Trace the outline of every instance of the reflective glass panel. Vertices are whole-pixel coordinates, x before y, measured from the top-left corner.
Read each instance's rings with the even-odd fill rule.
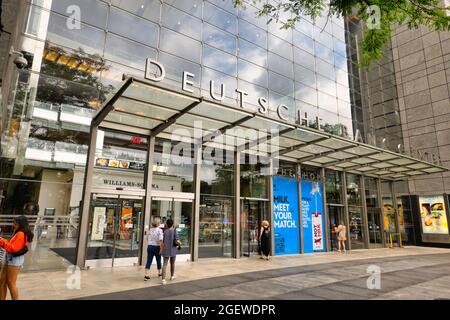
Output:
[[[108,27],[109,31],[128,38],[142,43],[149,46],[157,47],[158,35],[159,29],[157,25],[134,15],[130,14],[125,11],[111,7],[110,12]],[[134,26],[131,29],[130,26]],[[142,32],[143,29],[146,32]]]

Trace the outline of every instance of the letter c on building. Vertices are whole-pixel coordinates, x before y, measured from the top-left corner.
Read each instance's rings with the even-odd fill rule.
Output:
[[[165,74],[166,74],[164,66],[158,62],[149,58],[146,60],[145,77],[146,79],[158,82],[163,80],[165,78]],[[155,65],[159,70],[160,72],[160,76],[154,76],[152,72],[151,71],[152,68],[151,65]]]
[[[286,105],[280,104],[277,109],[277,111],[279,118],[286,121],[288,120],[283,114],[281,111],[282,108],[286,110],[287,111],[289,111],[289,109]]]

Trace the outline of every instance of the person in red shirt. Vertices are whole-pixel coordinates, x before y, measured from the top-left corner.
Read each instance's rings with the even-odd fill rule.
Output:
[[[0,278],[0,300],[6,300],[7,290],[9,288],[12,300],[18,300],[18,289],[16,285],[16,281],[21,268],[23,267],[25,254],[28,250],[28,243],[33,241],[33,234],[30,229],[28,219],[24,216],[21,216],[14,218],[13,225],[14,231],[13,236],[10,241],[0,237],[0,247],[7,251],[6,260]]]

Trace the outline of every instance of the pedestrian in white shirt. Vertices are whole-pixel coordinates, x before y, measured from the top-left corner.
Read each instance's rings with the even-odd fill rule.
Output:
[[[149,273],[152,262],[154,256],[157,264],[158,274],[160,276],[162,276],[161,269],[161,257],[163,241],[163,230],[159,227],[160,223],[160,218],[153,219],[152,226],[148,233],[147,262],[145,268],[145,273],[144,282],[150,279]]]

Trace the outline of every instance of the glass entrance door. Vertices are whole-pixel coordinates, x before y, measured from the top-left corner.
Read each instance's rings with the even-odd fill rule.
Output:
[[[241,224],[242,228],[241,235],[241,254],[248,257],[259,254],[259,244],[258,239],[262,221],[267,219],[267,201],[256,200],[242,199],[241,202]]]
[[[344,216],[344,208],[343,206],[333,205],[328,205],[329,223],[330,236],[329,243],[329,247],[332,251],[338,249],[337,239],[337,235],[334,235],[332,232],[334,224],[337,227],[341,222],[345,223]]]
[[[179,255],[187,255],[183,258],[189,261],[191,250],[191,227],[193,204],[192,199],[176,198],[152,197],[152,218],[159,218],[161,223],[159,227],[164,228],[167,220],[172,219],[181,241],[181,249],[177,254],[178,261],[184,257],[179,257]]]
[[[231,257],[233,252],[233,226],[234,222],[232,209],[233,209],[232,197],[210,196],[201,196],[201,201],[199,217],[199,258]]]
[[[132,265],[138,262],[140,243],[140,239],[143,210],[143,196],[119,195],[93,193],[91,197],[91,209],[88,245],[86,253],[86,265],[92,267],[109,267],[123,265]]]
[[[381,214],[381,210],[378,208],[367,208],[368,210],[368,220],[369,238],[369,242],[371,247],[377,247],[382,246],[382,237]]]

